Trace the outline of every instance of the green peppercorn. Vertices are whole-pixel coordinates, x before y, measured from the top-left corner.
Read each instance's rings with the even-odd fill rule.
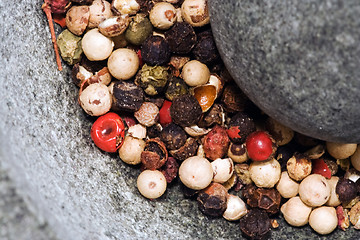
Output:
[[[188,92],[188,87],[184,80],[180,79],[182,78],[175,77],[171,77],[171,78],[165,92],[165,96],[168,100],[172,101],[175,98],[181,95],[187,94]]]
[[[82,49],[81,42],[82,38],[75,35],[68,30],[67,29],[60,33],[58,37],[57,42],[62,59],[68,63],[68,64],[72,65],[79,62],[81,60],[81,56],[83,52]]]
[[[166,85],[168,80],[169,75],[168,71],[168,67],[160,66],[149,66],[146,64],[144,64],[141,70],[137,75],[135,80],[135,84],[139,86],[144,90],[146,94],[153,96],[156,95],[161,92]]]
[[[150,21],[146,16],[145,14],[138,13],[135,17],[134,16],[128,27],[125,33],[125,39],[130,43],[136,45],[141,45],[147,37],[151,34],[153,29],[152,25]]]

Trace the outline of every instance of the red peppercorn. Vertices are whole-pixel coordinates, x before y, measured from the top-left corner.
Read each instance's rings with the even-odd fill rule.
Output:
[[[330,179],[332,174],[330,169],[323,159],[314,159],[312,163],[312,173],[315,174],[319,174],[329,179]]]
[[[247,137],[246,142],[246,147],[249,157],[254,161],[262,161],[267,160],[274,156],[274,155],[276,151],[276,147],[274,139],[266,132],[264,131],[257,131],[252,133]]]
[[[170,107],[172,103],[169,101],[165,100],[160,110],[159,111],[159,123],[163,126],[164,126],[172,122],[172,120],[170,114]]]
[[[91,131],[91,137],[97,147],[104,151],[109,152],[116,152],[121,146],[123,142],[125,131],[124,132],[125,127],[123,121],[120,116],[111,112],[99,117],[92,126]]]

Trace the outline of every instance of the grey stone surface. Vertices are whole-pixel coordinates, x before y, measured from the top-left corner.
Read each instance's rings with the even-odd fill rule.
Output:
[[[210,0],[211,22],[218,47],[229,70],[245,93],[266,113],[299,132],[308,135],[324,140],[346,142],[360,142],[360,21],[359,17],[360,7],[360,2],[356,0],[341,1],[335,0],[320,1],[316,0],[293,1],[234,1]]]
[[[1,0],[0,5],[0,65],[2,69],[0,79],[0,161],[8,176],[12,179],[14,189],[22,197],[33,215],[41,223],[47,223],[58,239],[65,240],[169,239],[240,239],[241,235],[237,223],[231,223],[221,219],[211,219],[200,213],[195,201],[183,197],[178,183],[170,186],[164,196],[154,201],[147,200],[140,196],[135,186],[136,178],[140,170],[122,163],[116,154],[105,154],[95,147],[91,141],[89,132],[93,119],[86,116],[77,103],[77,89],[69,78],[70,69],[66,66],[62,72],[57,71],[49,31],[44,15],[40,9],[42,1],[25,0],[15,3],[9,0]],[[289,239],[321,239],[308,227],[299,229],[291,228],[280,219],[280,228],[272,232],[272,239],[280,239],[285,236]],[[36,232],[39,226],[35,223],[24,223],[24,228],[30,227]],[[356,232],[352,229],[346,232],[346,237],[356,239]],[[338,231],[326,239],[344,237],[344,232]],[[14,238],[21,239],[22,233],[14,233]],[[12,203],[5,203],[4,209],[12,207]],[[11,220],[6,223],[9,229],[13,228]]]

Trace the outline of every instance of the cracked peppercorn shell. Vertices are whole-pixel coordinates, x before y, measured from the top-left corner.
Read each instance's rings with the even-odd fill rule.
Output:
[[[238,143],[243,143],[247,140],[246,139],[252,132],[256,131],[256,129],[254,121],[249,115],[244,112],[239,112],[233,116],[230,121],[228,125],[227,134],[228,132],[229,137],[233,142]]]
[[[174,150],[170,150],[170,154],[175,158],[180,161],[183,161],[188,158],[196,155],[199,145],[195,139],[190,137],[186,140],[185,144],[178,149]]]
[[[193,87],[202,85],[206,84],[209,80],[210,76],[210,71],[206,65],[197,60],[191,60],[184,65],[182,69],[181,76],[188,86]]]
[[[249,100],[245,94],[240,89],[236,84],[229,84],[224,87],[224,89],[221,98],[221,103],[222,101],[224,107],[227,112],[243,112],[249,103]]]
[[[140,139],[130,136],[125,136],[125,138],[123,144],[119,150],[119,156],[122,161],[128,164],[135,165],[140,164],[141,162],[141,154],[143,151],[146,145],[144,140]]]
[[[299,195],[302,201],[306,204],[312,207],[317,207],[322,205],[326,203],[330,197],[330,193],[331,189],[329,184],[326,178],[321,175],[317,174],[311,174],[301,181],[300,185],[299,186]]]
[[[304,203],[303,202],[298,196],[296,196],[291,198],[285,203],[281,206],[280,210],[283,215],[286,222],[292,226],[298,227],[306,225],[308,222],[309,217],[312,210],[312,207],[309,206]]]
[[[279,192],[283,198],[290,198],[294,197],[298,194],[299,188],[299,183],[290,178],[287,172],[288,171],[285,171],[281,173],[281,174],[279,182],[276,184],[276,188]]]
[[[279,181],[281,173],[281,167],[277,160],[273,159],[265,161],[256,161],[258,162],[253,161],[250,165],[249,170],[251,179],[255,184],[258,187],[270,188],[274,187],[277,182]]]
[[[345,159],[349,157],[355,153],[357,146],[357,144],[349,143],[342,143],[326,142],[326,147],[329,154],[336,159]]]
[[[151,199],[155,199],[163,195],[166,190],[167,184],[165,177],[160,171],[156,170],[146,170],[142,172],[141,172],[137,179],[137,187],[140,193],[145,197]]]
[[[208,187],[199,192],[197,199],[199,208],[201,212],[202,212],[206,215],[216,217],[222,216],[226,209],[227,203],[227,191],[224,187],[224,186],[218,183],[211,183]]]
[[[80,104],[86,113],[92,116],[98,116],[102,115],[106,113],[110,110],[112,101],[111,99],[111,95],[106,85],[99,83],[93,83],[95,84],[91,84],[86,88],[82,91],[79,97]]]
[[[249,206],[255,208],[253,207],[259,208],[264,210],[268,213],[271,214],[275,214],[279,211],[281,199],[281,196],[279,192],[274,188],[256,188],[256,187],[252,185],[247,185],[243,191],[243,194]]]
[[[153,26],[157,28],[162,30],[166,30],[173,26],[176,20],[176,11],[175,7],[171,4],[166,2],[158,2],[153,6],[149,14],[149,18]]]
[[[340,178],[336,185],[336,194],[337,194],[340,201],[344,203],[346,203],[352,200],[353,199],[357,196],[357,189],[355,183],[355,182],[345,178]]]
[[[227,152],[230,141],[227,134],[225,129],[219,125],[215,125],[208,134],[204,137],[203,142],[204,151],[206,158],[211,159],[209,160],[214,160],[218,158],[222,158]]]
[[[66,23],[66,27],[74,34],[78,36],[82,35],[84,32],[88,24],[90,15],[90,11],[89,6],[73,6],[67,11],[65,19]]]
[[[159,36],[150,36],[142,43],[141,48],[141,56],[143,61],[147,64],[152,66],[159,65],[163,65],[167,64],[170,60],[170,51],[169,46],[165,39],[163,37]]]
[[[213,174],[214,172],[213,178],[213,182],[221,183],[225,183],[227,181],[232,177],[234,170],[234,166],[233,161],[229,158],[223,158],[225,159],[217,158],[219,159],[215,159],[211,164],[213,168]]]
[[[166,162],[168,157],[168,153],[166,148],[163,142],[162,142],[157,138],[153,138],[155,139],[149,139],[146,141],[146,145],[143,152],[141,154],[141,161],[145,169],[148,169],[153,170],[161,168]]]
[[[179,176],[182,183],[187,187],[196,190],[200,190],[206,188],[211,182],[213,178],[213,170],[211,165],[209,161],[205,158],[197,156],[193,156],[188,158],[181,163],[179,170]]]
[[[248,211],[245,203],[240,197],[230,194],[229,194],[227,199],[227,203],[225,213],[224,211],[223,216],[226,220],[230,221],[234,221],[238,220],[245,215]]]
[[[134,116],[138,121],[141,124],[147,127],[149,127],[157,123],[157,122],[159,118],[159,109],[154,103],[148,102],[144,102],[140,107],[134,114]]]
[[[199,123],[199,126],[204,127],[210,127],[216,124],[221,125],[223,126],[225,122],[226,114],[222,105],[217,103],[214,103],[210,110],[205,113],[204,114]]]
[[[170,109],[170,114],[173,122],[183,127],[194,125],[198,122],[201,117],[202,113],[202,111],[201,107],[199,103],[194,96],[193,96],[189,94],[185,94],[175,98],[172,103]]]
[[[195,59],[206,64],[210,64],[214,62],[218,59],[219,59],[219,54],[212,34],[211,31],[205,31],[207,32],[203,32],[198,35],[198,39],[192,51],[193,56],[194,55]]]
[[[336,186],[339,180],[339,177],[335,176],[333,176],[329,179],[327,179],[328,182],[331,190],[330,191],[330,196],[328,200],[325,204],[328,206],[336,207],[337,206],[341,204],[340,200],[339,199],[337,194],[336,193]]]
[[[305,156],[305,155],[298,153],[297,153],[287,161],[287,170],[290,177],[296,181],[300,181],[311,174],[312,168],[312,161]]]
[[[267,213],[263,210],[261,210],[257,208],[252,208],[254,209],[250,209],[248,213],[240,219],[240,228],[241,230],[244,234],[252,239],[262,239],[269,233],[271,225],[271,223]]]
[[[166,41],[168,42],[170,49],[171,52],[177,54],[188,54],[192,49],[195,46],[197,38],[194,30],[190,24],[185,22],[176,22],[172,28],[164,33]]]
[[[103,21],[112,16],[111,6],[110,3],[104,0],[94,0],[90,6],[89,7],[90,14],[88,28],[95,28]]]
[[[336,211],[334,207],[329,207],[323,206],[318,208],[317,208],[312,211],[309,217],[309,224],[312,229],[318,233],[324,235],[328,234],[332,232],[336,229],[338,222]]]
[[[120,81],[116,81],[113,87],[113,108],[118,111],[123,111],[134,112],[139,110],[144,101],[144,94],[142,89],[131,82]]]
[[[160,135],[160,139],[164,142],[166,146],[169,150],[173,150],[178,149],[186,143],[187,137],[186,133],[183,128],[173,123],[170,123],[164,127]]]

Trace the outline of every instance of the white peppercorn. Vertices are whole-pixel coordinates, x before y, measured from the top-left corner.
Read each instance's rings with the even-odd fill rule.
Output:
[[[137,181],[137,187],[140,193],[145,197],[150,199],[154,199],[158,198],[163,195],[166,190],[167,184],[165,177],[160,171],[156,170],[145,170],[138,176]]]
[[[112,16],[111,6],[110,3],[105,0],[94,0],[92,4],[89,7],[90,14],[88,28],[97,28],[99,24],[108,18]]]
[[[119,150],[119,156],[121,160],[128,164],[135,165],[140,164],[141,162],[141,153],[142,153],[144,149],[146,144],[144,140],[139,138],[138,138],[128,135],[129,136],[125,136],[123,144]]]
[[[208,82],[208,81],[210,77],[210,72],[207,66],[204,64],[196,60],[192,60],[192,61],[187,62],[183,67],[181,75],[186,84],[190,86],[195,86],[202,85]]]
[[[109,38],[106,37],[99,32],[97,28],[91,30],[86,33],[85,34],[81,42],[83,51],[87,58],[92,61],[97,61],[104,60],[108,58],[112,52],[114,45],[113,41]]]
[[[338,222],[336,211],[334,207],[328,207],[324,206],[314,209],[311,213],[309,219],[309,224],[313,230],[320,234],[325,235],[330,233],[336,229]]]
[[[149,14],[150,22],[151,20],[152,25],[157,28],[163,30],[169,29],[175,23],[176,19],[176,11],[175,7],[171,4],[166,2],[159,2],[154,5]]]
[[[281,176],[279,181],[276,186],[276,188],[279,192],[283,198],[290,198],[294,197],[298,194],[299,188],[299,183],[298,183],[289,177],[287,171],[285,171],[281,173]]]
[[[266,161],[262,161],[252,162],[249,167],[250,177],[257,187],[271,188],[275,186],[275,184],[279,181],[281,173],[281,167],[278,161],[273,158],[273,159]]]
[[[332,156],[337,159],[345,159],[353,155],[356,150],[357,146],[357,144],[349,143],[342,143],[326,142],[326,145],[328,153]]]
[[[358,171],[360,171],[360,144],[359,144],[356,149],[356,150],[351,157],[351,163],[354,168]]]
[[[79,97],[80,104],[86,113],[92,116],[98,116],[102,115],[106,113],[110,110],[112,102],[112,98],[107,86],[101,83],[93,83],[95,84],[91,84],[86,88],[82,91]]]
[[[331,178],[327,180],[329,184],[331,190],[330,192],[330,196],[327,202],[326,203],[327,206],[335,207],[341,204],[341,203],[339,199],[337,194],[336,193],[336,186],[339,180],[339,177],[335,176],[332,176]]]
[[[331,189],[328,182],[324,176],[317,174],[312,174],[308,176],[300,183],[299,188],[299,195],[302,201],[306,204],[310,206],[315,207],[320,206],[326,203],[330,197],[330,193]]]
[[[192,189],[196,190],[200,190],[206,188],[211,182],[213,178],[213,169],[211,163],[205,158],[197,156],[193,156],[188,158],[181,163],[179,170],[179,175],[180,179],[185,186]]]
[[[134,113],[134,117],[139,121],[139,123],[147,127],[149,127],[153,125],[158,121],[159,115],[159,109],[154,103],[148,102],[144,102],[141,106],[139,110]]]
[[[289,176],[296,181],[300,181],[306,177],[311,173],[312,169],[312,161],[304,155],[299,153],[295,153],[293,157],[292,157],[287,161],[287,165],[286,165]]]
[[[281,206],[280,210],[285,218],[286,222],[292,226],[294,226],[298,227],[306,225],[308,222],[309,216],[312,210],[312,208],[308,206],[304,203],[301,200],[298,196],[289,199],[286,203]]]
[[[89,6],[73,6],[67,11],[65,19],[66,23],[66,27],[74,34],[79,36],[82,35],[86,28],[88,24],[90,15]]]
[[[248,211],[245,203],[240,197],[230,194],[229,193],[227,200],[227,206],[225,211],[223,214],[223,216],[226,220],[231,221],[235,221],[239,219],[245,215]]]
[[[133,15],[137,13],[140,9],[140,6],[136,0],[113,0],[112,3],[112,10],[120,15],[128,14],[129,15]]]
[[[233,161],[229,158],[225,158],[223,159],[219,158],[215,160],[211,162],[211,163],[213,170],[213,175],[214,173],[213,180],[214,182],[223,183],[229,180],[233,174],[234,170],[234,166]]]
[[[120,48],[111,53],[111,54],[108,60],[108,67],[111,74],[111,75],[117,79],[122,80],[127,80],[134,76],[136,73],[139,67],[139,58],[135,51],[125,48]]]
[[[185,0],[182,5],[181,8],[182,15],[185,21],[192,25],[194,27],[200,27],[205,25],[209,23],[210,22],[210,18],[208,8],[208,1],[206,0]]]

